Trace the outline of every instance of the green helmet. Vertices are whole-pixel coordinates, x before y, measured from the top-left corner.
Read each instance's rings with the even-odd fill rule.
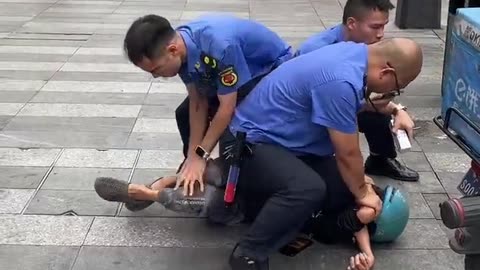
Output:
[[[375,221],[376,227],[375,231],[372,237],[372,241],[379,243],[391,242],[397,239],[403,232],[409,220],[409,204],[401,191],[391,186],[387,186],[383,194],[383,204],[382,211]]]

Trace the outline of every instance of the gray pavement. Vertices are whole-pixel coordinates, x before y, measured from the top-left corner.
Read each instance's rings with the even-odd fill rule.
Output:
[[[102,1],[86,0],[0,0],[0,269],[56,270],[127,269],[187,269],[204,270],[227,269],[226,260],[232,246],[244,228],[209,228],[203,220],[180,216],[155,205],[139,213],[132,213],[116,203],[108,203],[98,198],[93,190],[93,182],[96,176],[113,176],[139,183],[146,183],[152,178],[171,173],[181,160],[180,141],[173,117],[175,108],[187,94],[178,78],[155,80],[127,62],[121,51],[123,35],[134,18],[147,13],[156,13],[167,17],[177,24],[209,11],[224,11],[263,22],[276,31],[295,47],[311,34],[340,22],[343,0],[159,0]],[[432,124],[431,119],[440,112],[440,92],[446,17],[446,1],[443,1],[443,30],[399,30],[390,22],[387,35],[409,37],[422,43],[425,54],[425,64],[421,76],[408,89],[399,102],[407,106],[419,125],[413,151],[399,155],[402,161],[421,173],[420,183],[402,183],[387,179],[375,178],[381,183],[391,183],[407,191],[412,204],[412,218],[403,236],[395,244],[376,246],[377,269],[399,270],[420,269],[463,269],[463,259],[448,249],[447,234],[451,233],[439,222],[438,203],[451,196],[459,196],[455,186],[469,165],[469,159]],[[349,247],[316,245],[294,259],[277,255],[272,260],[272,269],[345,269],[347,257],[355,252]],[[80,216],[60,216],[71,209]],[[362,137],[362,149],[366,154],[367,148]],[[393,23],[395,11],[390,18]]]

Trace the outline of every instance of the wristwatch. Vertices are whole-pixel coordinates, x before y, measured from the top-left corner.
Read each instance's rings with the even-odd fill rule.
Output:
[[[207,161],[210,157],[210,153],[208,153],[202,146],[198,145],[197,145],[195,149],[195,152],[198,156]]]
[[[407,107],[400,104],[397,105],[399,106],[397,106],[393,109],[392,114],[394,116],[396,116],[400,110],[402,110],[407,111]]]

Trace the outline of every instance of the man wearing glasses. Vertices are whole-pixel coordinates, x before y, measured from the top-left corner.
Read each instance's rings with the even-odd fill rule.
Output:
[[[365,173],[373,175],[382,175],[395,179],[405,181],[418,181],[419,177],[418,173],[400,163],[396,159],[397,154],[392,133],[400,129],[404,129],[412,141],[414,123],[406,111],[406,107],[390,102],[395,96],[400,94],[400,91],[396,91],[389,94],[384,100],[372,98],[375,103],[389,102],[388,106],[380,111],[376,110],[376,106],[372,108],[374,110],[363,111],[358,114],[358,125],[360,132],[364,133],[370,148],[370,154],[365,163]],[[394,7],[390,0],[347,0],[344,9],[343,19],[342,23],[325,31],[312,36],[299,46],[296,55],[304,54],[325,46],[344,41],[349,41],[370,44],[380,41],[384,35],[384,28],[389,19],[389,10],[393,9]],[[395,122],[392,130],[390,126],[391,115],[384,115],[385,110],[393,114]]]
[[[389,100],[419,75],[423,62],[423,54],[419,45],[412,40],[396,38],[381,41],[370,45],[352,42],[340,42],[294,58],[284,63],[262,80],[236,109],[230,128],[231,134],[246,133],[246,140],[250,145],[251,153],[246,155],[242,163],[238,186],[239,192],[248,197],[258,193],[264,196],[264,203],[246,235],[241,239],[229,262],[234,270],[254,269],[268,270],[268,256],[293,239],[312,213],[319,211],[333,212],[345,206],[345,200],[351,196],[358,205],[374,208],[377,216],[381,211],[383,203],[366,180],[359,144],[357,126],[357,115],[361,110],[378,111],[390,115],[396,108],[385,104],[365,102],[372,92],[383,96]],[[346,190],[347,194],[339,190]]]

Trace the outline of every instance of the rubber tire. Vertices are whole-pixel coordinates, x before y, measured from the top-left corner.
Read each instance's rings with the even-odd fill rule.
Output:
[[[476,270],[480,269],[480,255],[465,255],[465,261],[464,259],[465,265],[465,270]]]

